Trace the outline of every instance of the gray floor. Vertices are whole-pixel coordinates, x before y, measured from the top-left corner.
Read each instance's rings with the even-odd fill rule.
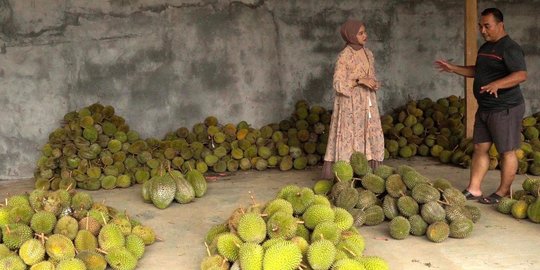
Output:
[[[151,205],[143,203],[140,194],[140,185],[125,189],[90,192],[96,200],[105,200],[106,204],[126,210],[147,225],[152,226],[163,240],[147,248],[147,252],[139,264],[139,269],[199,269],[199,263],[205,255],[203,239],[208,228],[214,224],[224,221],[235,208],[248,205],[251,201],[248,191],[253,191],[258,201],[264,202],[274,197],[279,188],[286,184],[293,183],[311,187],[318,176],[319,170],[315,168],[310,170],[282,172],[274,170],[262,171],[239,172],[233,175],[210,179],[208,194],[194,202],[186,205],[174,204],[164,210],[160,210]],[[466,239],[449,239],[441,243],[432,243],[424,237],[411,236],[404,240],[395,240],[390,237],[387,231],[388,222],[372,227],[359,227],[367,242],[365,254],[381,256],[388,261],[392,269],[540,269],[540,224],[535,224],[526,220],[516,220],[510,216],[499,214],[490,206],[471,202],[481,207],[483,218],[477,223],[472,236]],[[390,160],[385,163],[392,166],[405,164],[415,167],[418,171],[431,178],[444,177],[453,182],[455,186],[461,189],[467,184],[469,170],[443,165],[431,159],[421,158],[414,158],[410,161],[402,160]],[[31,180],[0,181],[0,196],[2,200],[8,194],[30,191],[32,187]],[[498,183],[499,171],[489,171],[484,184],[484,192],[488,194],[494,191]],[[525,176],[518,176],[514,184],[514,189],[520,189]]]

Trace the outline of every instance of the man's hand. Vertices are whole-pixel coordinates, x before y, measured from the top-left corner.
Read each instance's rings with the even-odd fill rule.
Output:
[[[360,85],[363,85],[374,91],[378,90],[380,85],[378,81],[372,78],[361,78],[363,79],[359,79],[359,81],[358,81]]]
[[[454,73],[453,68],[454,66],[446,61],[444,60],[437,60],[435,61],[436,67],[441,73],[443,71],[452,73],[453,71]]]
[[[483,86],[480,89],[480,93],[484,93],[486,92],[493,95],[497,98],[498,98],[498,93],[499,87],[494,83],[490,83],[490,84]]]

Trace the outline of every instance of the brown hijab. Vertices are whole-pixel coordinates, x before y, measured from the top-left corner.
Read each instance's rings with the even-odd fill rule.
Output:
[[[360,29],[360,27],[364,25],[364,23],[360,21],[356,20],[348,19],[341,27],[340,32],[343,39],[346,43],[346,45],[350,46],[355,50],[359,50],[363,48],[363,45],[360,44],[358,40],[357,35]]]

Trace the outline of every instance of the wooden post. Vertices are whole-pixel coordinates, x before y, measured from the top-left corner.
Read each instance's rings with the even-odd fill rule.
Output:
[[[477,52],[478,48],[477,49],[478,21],[478,9],[477,0],[465,0],[465,66],[475,65]],[[473,93],[473,78],[465,78],[465,95],[466,111],[465,120],[466,132],[465,136],[470,139],[473,135],[473,131],[475,115],[478,105]]]

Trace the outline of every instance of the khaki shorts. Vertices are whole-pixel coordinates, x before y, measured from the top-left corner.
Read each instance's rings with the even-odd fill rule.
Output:
[[[504,153],[519,148],[521,141],[522,120],[525,112],[525,104],[521,104],[514,107],[500,111],[476,111],[473,138],[473,143],[477,144],[480,143],[490,142],[494,143],[499,153]]]

